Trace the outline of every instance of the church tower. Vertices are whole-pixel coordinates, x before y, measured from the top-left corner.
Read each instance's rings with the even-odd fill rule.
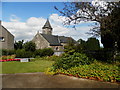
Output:
[[[47,20],[45,24],[42,28],[42,32],[43,34],[47,34],[52,35],[52,28],[48,19]]]

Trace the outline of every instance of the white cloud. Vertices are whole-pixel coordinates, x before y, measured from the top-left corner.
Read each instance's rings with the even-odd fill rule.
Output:
[[[42,32],[42,28],[46,21],[47,20],[41,17],[38,18],[34,17],[30,17],[32,18],[27,18],[29,19],[25,21],[27,22],[21,22],[17,19],[19,18],[15,18],[14,20],[10,18],[11,20],[11,22],[2,22],[2,25],[6,27],[15,37],[15,40],[21,40],[25,39],[23,40],[28,41],[32,40],[33,36],[34,37],[38,30],[41,32]],[[86,34],[84,34],[90,30],[90,27],[88,26],[83,26],[75,28],[78,30],[76,30],[74,29],[69,27],[69,28],[63,26],[62,23],[65,18],[66,17],[60,16],[60,18],[58,14],[52,14],[51,16],[50,14],[49,20],[51,24],[51,25],[53,28],[53,35],[68,36],[72,37],[76,40],[80,39],[81,38],[85,40],[87,40],[88,37],[91,37]]]
[[[10,21],[14,22],[18,22],[20,19],[20,18],[13,14],[13,15],[10,16]]]

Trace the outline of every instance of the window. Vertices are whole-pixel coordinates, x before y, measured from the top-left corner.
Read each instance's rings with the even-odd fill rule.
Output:
[[[2,42],[5,41],[4,37],[0,37],[0,41]]]
[[[56,47],[56,50],[58,50],[58,47]]]

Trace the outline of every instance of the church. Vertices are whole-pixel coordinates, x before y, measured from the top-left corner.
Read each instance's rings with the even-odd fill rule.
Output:
[[[67,45],[70,40],[71,40],[75,43],[76,42],[73,38],[69,37],[54,35],[52,35],[53,28],[52,28],[48,19],[47,20],[45,24],[42,28],[42,33],[39,33],[39,30],[32,40],[32,43],[33,41],[36,45],[36,49],[53,48],[52,49],[54,50],[54,54],[59,56],[62,52],[63,54],[64,48],[64,46]]]

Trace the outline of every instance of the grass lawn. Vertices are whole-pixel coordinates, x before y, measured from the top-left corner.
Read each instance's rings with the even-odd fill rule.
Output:
[[[1,73],[8,74],[12,73],[10,74],[15,73],[24,73],[39,72],[43,72],[49,67],[53,64],[54,61],[41,60],[37,61],[39,60],[32,62],[20,62],[16,61],[6,62],[2,62],[2,72],[0,72]],[[1,67],[1,63],[0,65]]]

